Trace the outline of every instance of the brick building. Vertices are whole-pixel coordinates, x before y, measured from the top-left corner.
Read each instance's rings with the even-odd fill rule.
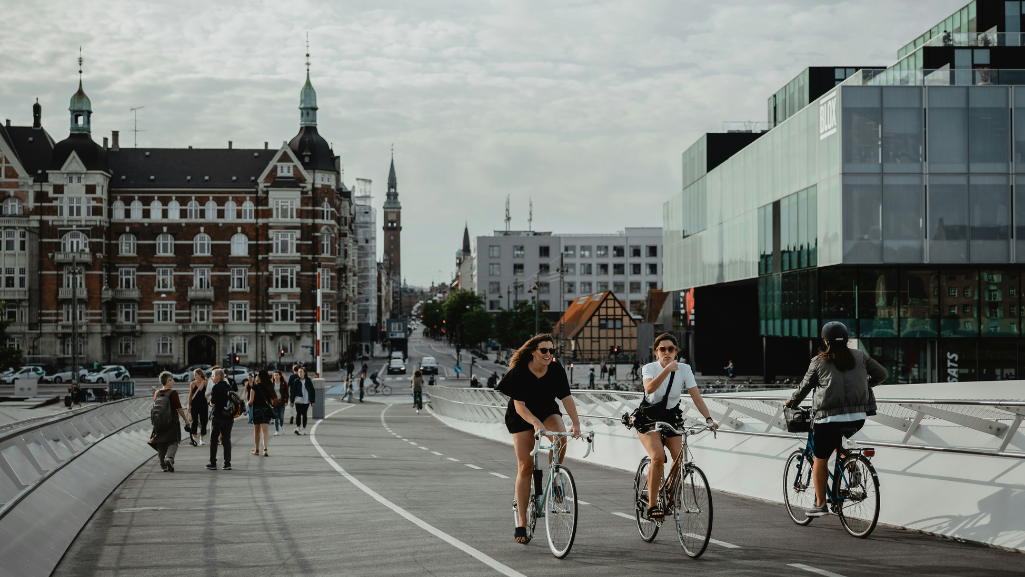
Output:
[[[71,355],[72,299],[78,299],[79,350],[86,360],[114,364],[149,358],[167,366],[220,362],[229,351],[237,353],[245,364],[312,359],[313,337],[318,272],[324,299],[323,357],[330,366],[348,349],[355,326],[355,264],[351,191],[340,180],[339,160],[317,130],[316,94],[308,76],[300,96],[300,132],[277,149],[236,149],[229,140],[227,149],[120,148],[116,131],[100,145],[91,139],[91,104],[81,85],[70,102],[70,135],[56,144],[42,127],[40,106],[34,105],[32,127],[4,126],[0,131],[0,191],[4,215],[0,221],[0,237],[12,243],[0,252],[2,295],[14,324],[7,331],[32,360],[58,360]],[[84,267],[85,275],[70,274],[74,266]]]

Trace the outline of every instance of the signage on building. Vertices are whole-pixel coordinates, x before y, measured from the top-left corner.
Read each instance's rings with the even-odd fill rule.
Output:
[[[820,141],[837,132],[837,117],[836,108],[838,91],[835,90],[821,99],[819,105],[819,121]]]
[[[387,321],[387,331],[389,339],[403,339],[407,338],[406,325],[405,321],[400,319],[391,319]]]
[[[959,382],[958,366],[958,354],[951,352],[946,353],[947,361],[947,382]]]

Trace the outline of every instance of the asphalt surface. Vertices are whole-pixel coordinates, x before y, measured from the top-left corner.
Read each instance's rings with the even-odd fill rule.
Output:
[[[162,473],[155,460],[148,462],[111,495],[78,537],[53,574],[58,576],[267,575],[585,575],[589,577],[696,572],[702,575],[836,575],[847,577],[885,575],[984,576],[1022,575],[1025,555],[884,527],[865,540],[849,537],[835,516],[816,520],[808,528],[793,525],[780,505],[714,492],[713,542],[698,561],[685,557],[671,524],[665,525],[653,544],[641,542],[632,515],[632,474],[573,460],[567,463],[574,475],[581,504],[576,541],[567,559],[559,561],[549,553],[542,522],[534,539],[527,547],[514,542],[511,503],[515,462],[512,447],[453,430],[426,412],[415,414],[406,395],[392,395],[386,403],[343,404],[329,399],[326,407],[329,418],[317,424],[312,435],[272,437],[269,457],[252,456],[252,431],[242,418],[235,423],[233,471],[205,471],[209,447],[181,446],[174,473]],[[777,484],[779,471],[751,471]]]

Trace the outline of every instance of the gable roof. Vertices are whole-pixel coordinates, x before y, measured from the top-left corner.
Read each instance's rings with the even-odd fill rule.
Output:
[[[646,299],[646,317],[645,322],[650,323],[655,323],[660,315],[663,307],[668,298],[669,293],[660,289],[650,289]]]
[[[119,150],[107,150],[111,174],[110,189],[171,188],[189,189],[232,188],[252,190],[257,187],[259,178],[278,151],[265,149],[181,149],[123,148]]]
[[[22,166],[38,182],[47,180],[46,171],[50,165],[55,144],[51,136],[42,128],[34,128],[30,126],[0,126],[0,136],[14,152]]]
[[[605,300],[611,298],[622,310],[625,316],[634,322],[632,316],[610,290],[602,293],[582,296],[575,299],[565,312],[553,329],[554,334],[562,334],[562,324],[565,323],[565,332],[566,338],[571,339],[577,335],[597,311]]]

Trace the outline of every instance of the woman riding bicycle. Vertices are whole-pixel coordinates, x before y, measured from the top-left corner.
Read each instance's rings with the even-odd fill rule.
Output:
[[[648,476],[648,496],[657,496],[663,475],[663,469],[666,461],[665,446],[669,448],[674,461],[679,458],[682,448],[682,441],[679,435],[671,431],[662,430],[661,435],[649,434],[654,428],[656,421],[663,421],[678,429],[683,425],[683,414],[679,403],[684,390],[688,391],[696,407],[710,425],[714,423],[696,385],[693,373],[689,365],[677,362],[678,344],[674,336],[666,332],[655,339],[653,346],[657,361],[644,365],[642,372],[644,397],[638,410],[634,413],[632,425],[636,430],[639,438],[650,458],[650,466]],[[665,513],[656,503],[648,502],[648,516],[653,519],[661,519]]]
[[[848,348],[849,333],[844,323],[834,321],[826,324],[820,334],[826,346],[812,360],[801,384],[786,403],[787,407],[796,407],[814,388],[812,449],[814,455],[813,476],[816,498],[815,506],[806,512],[808,518],[829,515],[826,493],[828,472],[827,463],[831,454],[842,446],[841,436],[849,438],[863,427],[866,417],[876,413],[875,400],[870,388],[882,383],[888,376],[887,370],[861,350]]]
[[[518,519],[514,537],[517,542],[525,544],[530,541],[526,531],[530,486],[533,475],[533,464],[534,432],[541,429],[550,431],[565,432],[565,427],[556,399],[562,400],[572,422],[570,430],[575,438],[580,432],[579,421],[566,373],[562,365],[554,360],[554,337],[550,334],[539,334],[524,343],[513,355],[510,361],[510,369],[496,389],[510,397],[505,420],[508,431],[512,434],[518,469],[515,485]],[[559,450],[559,463],[565,456],[565,444]]]

